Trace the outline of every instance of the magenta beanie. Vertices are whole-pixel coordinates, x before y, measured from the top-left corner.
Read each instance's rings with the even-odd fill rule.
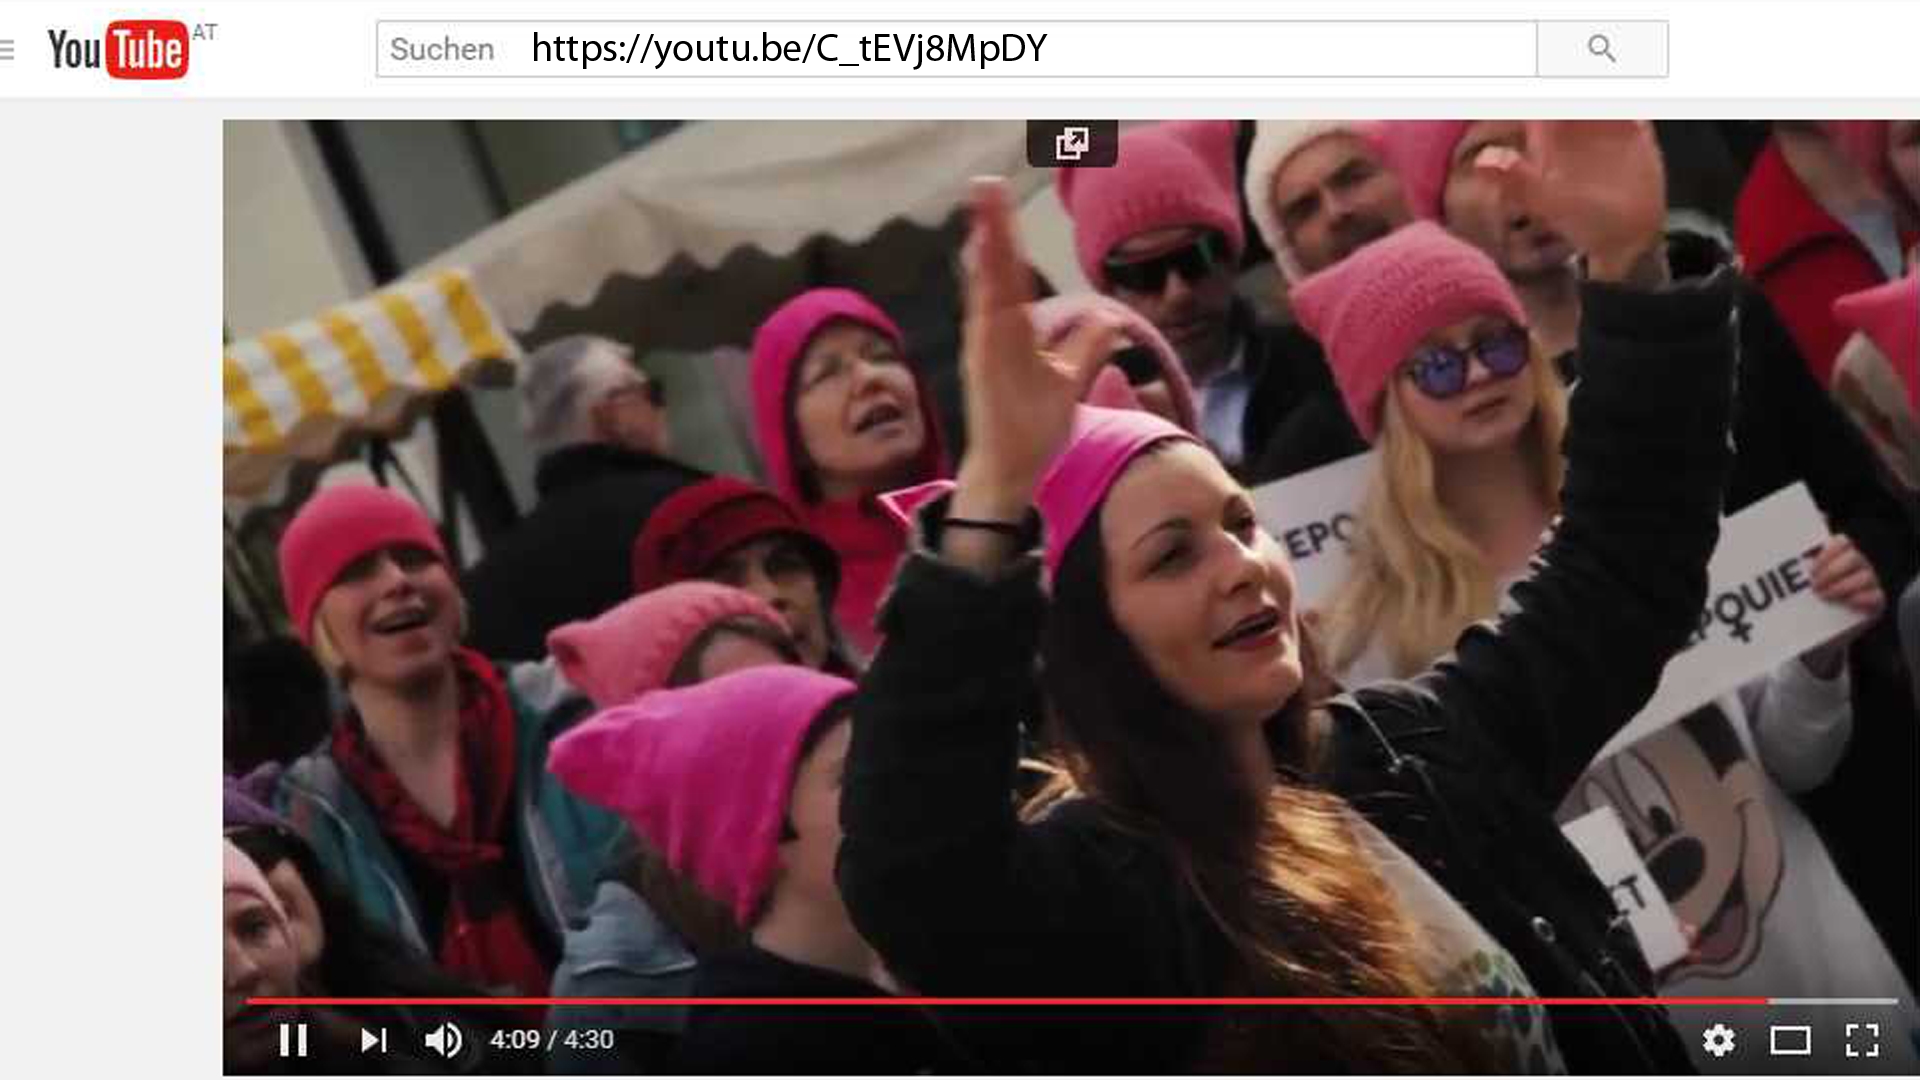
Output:
[[[735,617],[753,618],[785,632],[788,628],[781,616],[763,600],[740,589],[709,581],[681,581],[632,597],[592,619],[568,623],[553,630],[547,637],[547,648],[568,681],[602,709],[627,702],[646,691],[662,688],[695,640],[714,624]]]
[[[779,844],[804,739],[827,709],[855,693],[855,684],[799,666],[750,667],[691,687],[650,692],[634,702],[597,713],[553,742],[548,768],[576,795],[617,812],[682,875],[728,907],[743,928],[755,918],[776,877]]]
[[[1510,284],[1487,255],[1430,221],[1421,221],[1398,230],[1293,286],[1291,304],[1303,327],[1323,344],[1340,392],[1361,434],[1371,443],[1377,438],[1380,401],[1394,373],[1428,333],[1475,315],[1498,314],[1525,328],[1526,315]]]
[[[1073,224],[1076,253],[1086,279],[1100,292],[1111,290],[1101,265],[1113,248],[1135,235],[1168,227],[1195,226],[1217,230],[1227,237],[1231,259],[1238,260],[1244,248],[1244,230],[1240,215],[1234,161],[1235,121],[1171,121],[1129,129],[1119,139],[1117,164],[1108,168],[1060,168],[1055,175],[1059,196]]]
[[[310,646],[312,642],[312,621],[319,602],[349,564],[367,553],[392,545],[409,545],[428,551],[444,563],[450,562],[433,523],[414,502],[390,490],[366,484],[341,484],[320,490],[303,505],[281,536],[278,551],[280,577],[290,619],[297,634]]]
[[[769,488],[796,506],[804,503],[795,464],[797,456],[789,441],[791,403],[788,399],[794,371],[812,338],[830,322],[845,320],[865,325],[888,338],[904,358],[907,353],[905,338],[896,323],[879,307],[859,292],[842,288],[814,288],[781,304],[758,328],[752,345],[751,378],[755,433]],[[923,422],[922,472],[929,476],[943,474],[945,460],[932,397],[916,366],[907,363],[915,383]]]
[[[1135,409],[1115,409],[1082,404],[1076,410],[1067,441],[1036,489],[1035,502],[1044,524],[1044,564],[1049,582],[1055,575],[1068,547],[1128,464],[1141,453],[1160,443],[1177,440],[1203,445],[1195,435],[1151,413]],[[912,518],[925,505],[955,490],[955,481],[939,480],[883,494],[881,503],[897,520],[911,528]]]
[[[1031,305],[1030,313],[1041,348],[1056,348],[1089,316],[1099,314],[1121,328],[1130,343],[1148,348],[1156,357],[1181,427],[1193,432],[1198,430],[1198,415],[1192,385],[1174,349],[1152,323],[1122,302],[1095,293],[1053,297]],[[1123,374],[1109,367],[1094,380],[1083,400],[1089,404],[1112,408],[1143,408]]]
[[[1038,485],[1034,500],[1045,524],[1044,559],[1049,581],[1057,572],[1066,551],[1127,465],[1142,452],[1170,439],[1199,443],[1193,435],[1150,413],[1081,406],[1076,413],[1068,441]]]
[[[1832,306],[1838,322],[1869,338],[1904,383],[1910,407],[1920,416],[1920,274],[1910,274],[1903,278],[1838,298]]]
[[[1453,156],[1472,121],[1447,120],[1443,121],[1386,121],[1375,128],[1376,140],[1388,164],[1401,178],[1412,212],[1417,217],[1443,221],[1443,198],[1453,163]]]

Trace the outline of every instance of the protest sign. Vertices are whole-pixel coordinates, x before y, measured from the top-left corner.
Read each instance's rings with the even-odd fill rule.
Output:
[[[1796,482],[1723,520],[1720,541],[1709,563],[1709,593],[1695,633],[1667,667],[1649,703],[1605,746],[1602,759],[1680,718],[1692,710],[1853,627],[1863,617],[1812,593],[1810,565],[1829,533],[1804,484]],[[1260,487],[1251,493],[1258,518],[1294,561],[1298,602],[1305,609],[1324,603],[1349,569],[1357,516],[1376,455],[1367,453]]]
[[[1617,910],[1626,917],[1649,965],[1655,972],[1683,958],[1688,948],[1678,921],[1664,895],[1635,850],[1613,807],[1602,806],[1562,826],[1562,831],[1587,861],[1599,881],[1608,889]]]
[[[1295,574],[1297,604],[1303,609],[1315,607],[1326,599],[1346,574],[1351,561],[1351,545],[1359,507],[1377,455],[1368,452],[1252,489],[1251,494],[1257,518],[1288,553]]]

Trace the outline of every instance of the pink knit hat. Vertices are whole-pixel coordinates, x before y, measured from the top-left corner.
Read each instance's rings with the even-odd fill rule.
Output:
[[[1298,151],[1329,135],[1348,135],[1360,138],[1384,158],[1378,121],[1285,119],[1258,121],[1243,175],[1243,191],[1251,218],[1284,277],[1290,282],[1304,276],[1304,271],[1288,240],[1273,198],[1273,185],[1276,176]]]
[[[887,337],[904,358],[907,354],[905,338],[896,323],[880,308],[860,292],[842,288],[813,288],[785,302],[759,326],[752,345],[751,382],[756,440],[769,487],[796,506],[804,503],[795,463],[798,457],[789,441],[793,372],[814,336],[831,322],[846,320],[866,326]],[[918,472],[928,476],[944,475],[946,460],[937,419],[934,399],[919,370],[910,361],[907,366],[914,380],[925,433]]]
[[[1841,297],[1834,303],[1833,310],[1838,321],[1870,339],[1904,383],[1910,407],[1920,416],[1920,272],[1888,283]]]
[[[854,683],[808,669],[785,665],[748,668],[688,688],[652,691],[635,702],[599,712],[553,742],[548,766],[565,786],[583,798],[616,811],[664,857],[672,871],[690,877],[711,896],[727,905],[744,928],[756,917],[776,876],[780,839],[805,737],[828,708],[856,693]]]
[[[1191,382],[1170,343],[1148,320],[1123,303],[1095,293],[1048,298],[1031,306],[1030,313],[1041,348],[1057,348],[1083,320],[1096,313],[1122,328],[1126,339],[1151,351],[1158,361],[1180,426],[1190,431],[1198,430],[1198,416]],[[1084,400],[1089,404],[1113,408],[1143,408],[1124,375],[1110,366],[1096,378]]]
[[[784,632],[789,628],[779,614],[761,599],[742,590],[714,582],[691,580],[667,585],[629,599],[590,620],[572,622],[556,628],[547,636],[547,647],[569,682],[586,694],[596,707],[603,709],[627,702],[646,691],[662,688],[695,640],[715,623],[738,616],[759,620]]]
[[[1244,231],[1240,216],[1234,162],[1235,121],[1170,121],[1127,130],[1119,139],[1117,164],[1108,168],[1060,168],[1055,175],[1059,196],[1073,222],[1076,253],[1087,280],[1099,291],[1109,291],[1102,264],[1113,248],[1135,235],[1167,227],[1198,226],[1217,230],[1227,237],[1230,258],[1237,261],[1244,249]]]
[[[1453,156],[1472,121],[1446,120],[1442,121],[1386,121],[1377,128],[1378,142],[1389,166],[1400,176],[1412,211],[1416,217],[1443,220],[1443,197],[1453,165]]]
[[[302,506],[281,537],[278,550],[280,577],[292,625],[302,640],[311,646],[313,615],[321,599],[351,562],[370,552],[392,545],[409,545],[429,552],[444,563],[450,562],[433,523],[413,501],[386,489],[366,484],[342,484],[320,490]]]
[[[1036,488],[1035,502],[1044,523],[1043,559],[1049,582],[1057,571],[1067,549],[1127,465],[1142,452],[1165,441],[1179,440],[1203,445],[1196,436],[1151,413],[1135,409],[1113,409],[1082,404],[1076,410],[1068,440]],[[912,518],[922,507],[956,489],[955,481],[939,480],[884,494],[880,502],[897,520],[911,527]]]
[[[1380,401],[1393,374],[1428,333],[1478,314],[1500,314],[1523,328],[1528,322],[1514,290],[1489,257],[1430,221],[1421,221],[1398,230],[1362,248],[1340,262],[1302,280],[1292,289],[1291,302],[1301,325],[1324,345],[1336,382],[1361,434],[1371,443],[1377,437]]]
[[[1199,443],[1193,435],[1152,414],[1144,412],[1081,406],[1076,413],[1067,443],[1039,483],[1034,500],[1045,523],[1044,560],[1049,580],[1056,574],[1065,552],[1127,465],[1146,449],[1170,440]]]

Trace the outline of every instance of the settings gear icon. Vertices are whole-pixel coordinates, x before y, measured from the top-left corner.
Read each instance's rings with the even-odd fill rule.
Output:
[[[1732,1053],[1735,1048],[1735,1031],[1722,1023],[1718,1023],[1704,1031],[1702,1042],[1703,1050],[1717,1059]]]

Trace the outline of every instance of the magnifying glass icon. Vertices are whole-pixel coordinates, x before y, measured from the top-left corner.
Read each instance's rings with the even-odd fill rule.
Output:
[[[1603,56],[1611,63],[1617,63],[1617,59],[1612,52],[1610,39],[1608,35],[1601,33],[1591,35],[1587,44],[1590,55],[1598,57]]]

